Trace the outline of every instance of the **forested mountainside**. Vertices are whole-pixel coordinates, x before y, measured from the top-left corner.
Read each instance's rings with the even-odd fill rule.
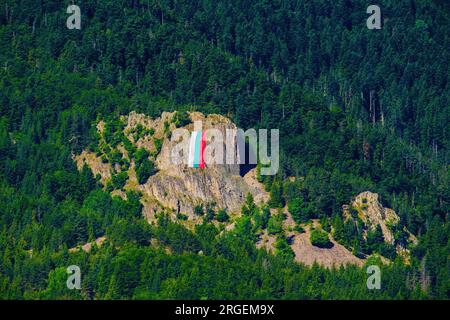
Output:
[[[379,2],[384,18],[382,30],[368,30],[366,25],[368,1],[283,0],[271,1],[120,1],[79,1],[82,18],[81,30],[66,29],[68,1],[3,1],[0,5],[0,298],[53,299],[70,298],[93,299],[198,299],[202,298],[363,299],[449,299],[450,124],[450,9],[446,1],[414,0]],[[162,209],[153,225],[145,222],[139,194],[129,191],[124,198],[111,195],[112,188],[102,185],[87,165],[78,169],[73,158],[88,149],[99,153],[98,121],[106,122],[110,146],[124,142],[120,117],[134,111],[155,118],[176,110],[186,120],[186,111],[225,115],[242,128],[280,128],[280,170],[275,177],[258,178],[271,197],[266,205],[256,206],[249,196],[237,217],[219,208],[199,207],[195,211],[202,223],[187,227],[181,214],[174,220]],[[381,290],[366,290],[366,269],[356,265],[328,269],[318,265],[306,266],[294,261],[287,233],[280,227],[287,211],[299,232],[317,224],[321,226],[311,232],[311,243],[327,247],[327,234],[355,255],[369,257],[367,264],[380,263],[383,274]],[[394,209],[399,219],[393,230],[394,243],[387,242],[381,229],[365,230],[358,218],[366,203],[346,207],[352,219],[346,219],[341,206],[357,202],[359,193],[369,190],[377,194],[384,207]],[[82,290],[66,290],[66,267],[77,264],[82,270]],[[151,155],[137,149],[133,156],[146,164],[141,183],[154,174]],[[256,245],[262,232],[277,236],[274,252],[268,252]],[[107,240],[89,250],[76,250],[78,246],[102,237]],[[113,189],[124,189],[124,176],[112,180]],[[394,249],[398,245],[410,252],[407,260]],[[224,229],[227,219],[235,219],[234,229]],[[118,155],[102,151],[108,162]],[[417,243],[405,241],[410,233],[418,239]],[[379,255],[391,262],[381,264]]]

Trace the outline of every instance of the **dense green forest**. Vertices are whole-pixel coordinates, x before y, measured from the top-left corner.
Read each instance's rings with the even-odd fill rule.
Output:
[[[0,299],[182,299],[450,299],[450,221],[450,8],[446,1],[416,0],[380,0],[384,20],[382,30],[366,29],[368,1],[294,0],[183,1],[173,0],[76,0],[82,11],[82,30],[69,30],[66,26],[68,1],[5,0],[0,5]],[[157,225],[150,225],[143,219],[138,196],[130,193],[127,201],[111,196],[100,185],[87,167],[78,172],[72,155],[97,142],[95,120],[114,119],[133,110],[155,117],[163,111],[192,110],[227,115],[242,128],[280,128],[280,173],[263,181],[271,195],[271,207],[288,206],[299,222],[317,218],[339,226],[341,209],[355,194],[367,190],[379,193],[384,204],[394,209],[400,216],[400,227],[406,226],[420,241],[412,248],[410,264],[406,264],[385,248],[365,248],[387,254],[394,262],[382,267],[382,290],[366,290],[366,268],[350,267],[329,270],[317,266],[307,267],[295,263],[281,238],[275,255],[255,247],[251,220],[243,218],[233,231],[223,233],[207,220],[193,232],[161,214]],[[82,290],[66,290],[67,267],[73,263],[82,269]],[[109,241],[88,253],[68,249],[106,235]],[[356,230],[343,231],[341,242],[351,248]],[[288,183],[291,176],[302,177],[302,183]],[[216,218],[225,222],[228,214],[219,211]],[[276,228],[276,216],[272,218],[267,228]],[[153,238],[166,247],[151,246]]]

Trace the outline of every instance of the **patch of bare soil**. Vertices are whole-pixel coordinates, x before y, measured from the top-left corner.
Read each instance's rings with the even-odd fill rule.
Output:
[[[300,263],[310,266],[315,262],[322,266],[327,268],[338,267],[342,265],[354,265],[363,266],[364,260],[360,259],[353,255],[350,251],[330,237],[330,239],[333,244],[332,248],[320,248],[312,245],[310,241],[310,227],[304,226],[305,232],[301,234],[296,233],[292,235],[292,242],[291,247],[295,254],[295,260]]]

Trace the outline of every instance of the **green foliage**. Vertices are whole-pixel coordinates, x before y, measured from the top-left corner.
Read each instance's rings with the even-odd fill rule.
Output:
[[[194,207],[194,214],[198,216],[202,216],[204,213],[204,208],[203,204],[199,204]]]
[[[118,144],[124,140],[124,136],[123,131],[125,124],[123,123],[118,119],[114,119],[106,122],[104,127],[103,136],[103,137],[108,144],[113,148],[117,147]]]
[[[156,154],[159,154],[161,150],[163,143],[163,139],[159,139],[155,138],[153,140],[154,145],[156,149]]]
[[[321,229],[315,229],[311,231],[310,236],[310,240],[312,244],[313,245],[322,248],[327,248],[332,247],[332,244],[330,240],[329,241],[329,236],[327,232],[326,232]]]
[[[227,222],[229,220],[229,216],[226,211],[225,209],[219,209],[217,213],[216,219],[218,220],[216,221],[223,222]]]
[[[96,187],[96,182],[91,172],[85,165],[82,170],[80,175],[73,172],[62,170],[57,170],[47,177],[46,185],[47,189],[53,196],[56,200],[61,201],[67,198],[72,198],[81,201],[86,193]]]
[[[127,179],[128,181],[128,176],[127,172],[121,172],[112,176],[111,182],[114,189],[121,189],[125,186]]]
[[[254,241],[256,238],[253,232],[251,218],[247,216],[241,216],[243,217],[239,217],[236,221],[235,228],[235,234],[240,237],[247,240]]]
[[[156,237],[161,243],[169,246],[175,253],[192,252],[197,253],[201,248],[200,242],[194,233],[193,233],[179,224],[172,222],[166,217],[162,217],[157,221],[160,227],[156,231]]]
[[[138,166],[140,166],[143,161],[147,159],[150,155],[148,151],[144,148],[138,148],[134,154],[135,165]]]
[[[152,235],[150,225],[144,220],[140,219],[135,221],[131,221],[123,219],[114,219],[113,223],[109,226],[106,233],[108,240],[112,242],[114,245],[121,246],[131,243],[133,243],[144,246],[149,244]]]
[[[284,215],[283,213],[278,213],[274,215],[273,215],[269,218],[267,226],[267,230],[269,233],[270,234],[278,234],[282,233],[283,229],[283,225]]]
[[[291,214],[293,219],[298,223],[306,222],[307,221],[311,218],[313,217],[313,209],[311,204],[309,203],[305,203],[303,197],[298,197],[289,202],[288,205],[288,209]]]
[[[246,196],[244,205],[242,206],[241,211],[242,215],[252,216],[258,209],[257,208],[254,202],[254,199],[251,193],[248,193]]]
[[[155,132],[154,128],[146,128],[141,124],[140,123],[136,125],[136,126],[132,131],[134,140],[135,142],[144,137],[145,136],[152,136]]]
[[[299,224],[296,224],[294,228],[294,232],[295,231],[301,234],[301,233],[305,233],[305,231],[303,227]]]
[[[362,26],[362,14],[355,14],[355,8],[366,8],[367,2],[358,0],[325,6],[319,1],[220,1],[216,3],[174,2],[154,6],[138,0],[118,6],[109,0],[95,2],[84,16],[81,32],[62,32],[61,6],[50,3],[27,6],[21,1],[11,0],[0,12],[0,299],[198,299],[202,297],[213,299],[449,299],[449,213],[450,176],[447,163],[450,157],[449,114],[449,39],[446,35],[450,18],[442,1],[414,1],[414,6],[391,0],[384,4],[391,19],[376,35]],[[307,268],[283,258],[287,243],[279,239],[276,257],[254,247],[252,218],[275,233],[281,234],[277,214],[272,218],[266,209],[250,214],[238,223],[240,233],[228,232],[214,237],[211,227],[197,230],[209,243],[180,225],[167,221],[149,231],[141,215],[142,207],[134,195],[125,201],[102,191],[88,168],[78,171],[71,157],[87,148],[100,155],[103,162],[121,160],[112,152],[120,142],[140,167],[150,156],[138,152],[126,139],[119,116],[134,110],[152,116],[177,109],[229,115],[240,128],[280,128],[280,172],[277,177],[257,175],[271,195],[271,207],[280,208],[286,201],[299,220],[330,217],[334,237],[355,253],[379,252],[393,259],[393,247],[382,242],[378,233],[371,234],[366,244],[359,220],[342,221],[341,208],[356,194],[367,189],[378,193],[401,217],[401,225],[419,237],[419,244],[412,249],[411,265],[403,265],[398,257],[388,266],[382,266],[383,289],[368,293],[365,270],[354,266],[340,269]],[[83,271],[83,290],[64,291],[61,282],[68,278],[63,266],[78,264]],[[87,253],[67,250],[103,235],[111,236],[111,243]],[[107,119],[101,145],[95,126],[99,119]],[[283,179],[296,177],[294,187],[284,188]],[[405,244],[405,234],[395,229],[396,242]],[[159,247],[148,246],[149,237],[157,238]],[[181,112],[178,126],[188,121]],[[300,202],[291,204],[295,198],[302,198],[307,211]],[[427,283],[422,290],[413,284]]]
[[[376,230],[369,230],[367,233],[367,243],[368,251],[371,252],[376,251],[379,245],[384,243],[384,238],[380,225],[377,225],[375,229]]]
[[[80,299],[82,296],[78,294],[77,290],[68,290],[66,283],[68,276],[68,274],[65,267],[59,267],[50,271],[48,275],[48,285],[46,289],[38,293],[36,297],[31,298],[36,298],[49,300],[62,299]]]
[[[340,243],[344,245],[347,243],[345,238],[345,234],[344,223],[342,220],[341,216],[337,214],[334,214],[332,220],[333,234],[333,238],[339,243]]]
[[[283,236],[277,236],[277,239],[275,243],[276,254],[288,259],[292,259],[296,256],[289,244],[287,239]]]
[[[206,208],[205,212],[205,216],[204,218],[206,222],[209,222],[213,220],[215,216],[215,212],[213,207],[211,205],[207,205]]]
[[[268,225],[269,220],[271,216],[271,214],[269,208],[265,207],[263,207],[261,211],[261,227],[262,229],[266,229]]]
[[[213,244],[217,241],[217,237],[219,233],[219,231],[214,225],[210,223],[205,222],[202,224],[196,225],[195,230],[195,234],[198,239],[200,239],[200,241],[202,245],[202,253],[205,254],[211,254],[214,250],[214,246]]]
[[[331,231],[331,225],[328,217],[322,217],[320,220],[320,224],[323,230],[327,232],[328,233],[332,232]]]
[[[188,216],[182,213],[177,213],[177,217],[176,215],[177,219],[178,219],[182,221],[184,221],[188,220]]]
[[[269,204],[271,208],[282,208],[284,205],[284,201],[282,195],[282,188],[281,184],[277,181],[274,181],[271,186],[270,191],[270,197]]]
[[[130,140],[124,136],[124,139],[122,141],[127,152],[129,156],[129,157],[133,157],[136,153],[137,151],[136,147],[132,144]]]
[[[156,169],[154,164],[153,161],[149,160],[149,156],[150,156],[149,152],[144,148],[141,148],[137,149],[134,155],[135,167],[135,169],[138,181],[139,184],[143,184],[147,181],[149,177],[155,174],[157,170]]]
[[[163,126],[164,135],[165,134],[167,134],[170,128],[170,122],[168,121],[164,121]]]
[[[122,153],[120,151],[116,150],[115,150],[111,152],[110,157],[109,159],[112,164],[119,163],[121,163],[122,159]]]

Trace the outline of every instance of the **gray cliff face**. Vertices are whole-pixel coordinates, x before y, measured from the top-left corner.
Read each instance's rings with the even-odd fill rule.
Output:
[[[125,136],[138,148],[142,147],[151,152],[155,152],[154,138],[163,141],[160,151],[153,160],[158,171],[142,184],[137,183],[133,160],[123,151],[123,156],[129,160],[131,164],[128,173],[128,179],[124,191],[134,190],[142,192],[141,201],[144,206],[144,214],[149,221],[154,220],[155,214],[163,209],[187,215],[195,220],[194,211],[195,206],[201,204],[226,209],[230,212],[239,212],[247,193],[252,193],[256,203],[262,203],[268,200],[268,194],[264,190],[262,184],[256,180],[256,170],[252,169],[243,177],[239,175],[241,167],[237,164],[207,164],[205,168],[190,168],[184,163],[176,163],[172,157],[176,144],[182,151],[177,154],[186,156],[189,139],[181,139],[173,136],[177,129],[173,121],[174,113],[164,112],[160,118],[152,119],[144,115],[132,112],[127,116],[121,117],[125,124],[124,131]],[[235,125],[228,118],[218,115],[210,115],[206,116],[198,112],[193,112],[188,114],[192,121],[201,121],[202,130],[213,128],[220,132],[225,140],[227,130],[237,129]],[[98,170],[99,158],[85,150],[81,155],[74,157],[79,167],[86,163],[90,166],[93,171],[100,174],[106,185],[112,174],[107,170]],[[148,134],[138,137],[131,133],[138,125],[153,132],[151,138]],[[180,129],[187,129],[190,134],[194,129],[194,123],[191,123]],[[207,148],[210,143],[216,141],[216,136],[207,136]],[[224,141],[223,143],[223,155],[227,152]],[[123,196],[123,192],[115,190],[116,194]],[[122,150],[123,146],[119,144],[117,149]],[[234,156],[238,159],[236,152]]]
[[[200,204],[212,204],[219,208],[225,208],[230,211],[234,212],[239,211],[247,193],[251,193],[256,197],[261,190],[248,186],[240,176],[234,176],[230,175],[223,170],[211,169],[202,170],[189,168],[177,175],[173,175],[162,171],[153,176],[143,185],[139,188],[146,196],[156,200],[155,204],[166,208],[170,208],[182,213],[193,214],[195,205]],[[146,209],[156,209],[149,204]],[[146,211],[146,215],[152,215],[151,210]]]

